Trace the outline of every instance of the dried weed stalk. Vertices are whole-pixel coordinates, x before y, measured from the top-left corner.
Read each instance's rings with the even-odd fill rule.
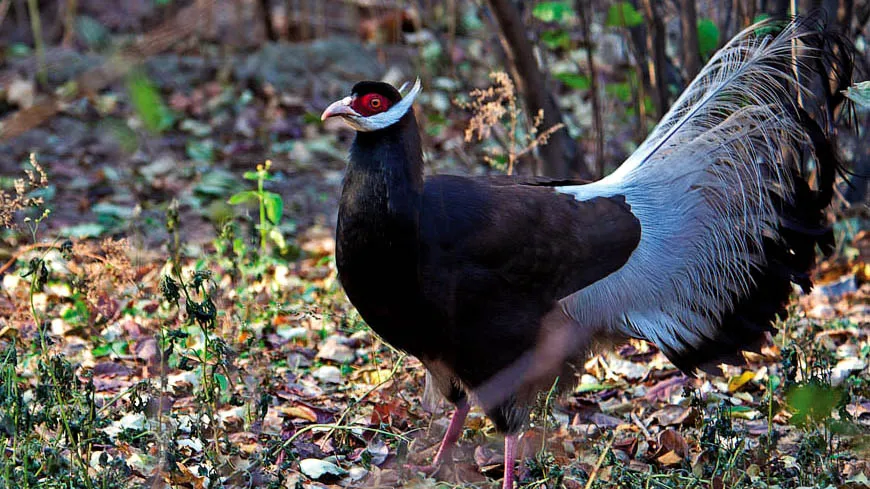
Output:
[[[86,292],[87,300],[93,304],[98,302],[105,291],[116,290],[135,285],[136,270],[129,257],[129,242],[126,238],[118,239],[106,238],[97,245],[87,242],[76,242],[72,248],[72,257],[87,257],[92,261],[77,260],[77,263],[70,263],[70,269],[81,278]]]
[[[518,134],[520,116],[522,111],[517,104],[517,95],[514,83],[505,72],[494,72],[489,75],[494,84],[486,89],[475,89],[469,93],[470,102],[462,102],[458,104],[461,108],[472,111],[472,117],[465,132],[465,142],[471,142],[476,136],[477,142],[487,139],[494,135],[507,153],[507,175],[512,174],[517,161],[535,148],[546,144],[551,134],[562,128],[565,124],[559,123],[541,132],[540,127],[543,122],[543,110],[539,110],[537,114],[532,118],[531,125],[524,134]],[[489,165],[496,167],[501,166],[496,157],[502,156],[496,152],[483,156]],[[507,140],[498,129],[504,125],[507,129]]]
[[[37,207],[43,204],[43,199],[40,197],[30,197],[29,194],[35,190],[45,188],[48,183],[47,175],[36,159],[35,154],[30,154],[30,163],[33,169],[26,169],[25,171],[27,178],[19,178],[14,181],[12,193],[4,190],[0,190],[0,225],[5,228],[16,228],[15,213],[24,209],[33,207]]]

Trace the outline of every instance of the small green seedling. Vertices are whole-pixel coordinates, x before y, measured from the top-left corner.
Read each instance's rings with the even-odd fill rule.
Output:
[[[283,213],[283,199],[279,194],[264,190],[264,182],[273,178],[269,171],[271,164],[271,160],[266,160],[264,164],[258,165],[256,171],[249,171],[244,173],[243,178],[257,182],[257,189],[244,191],[237,193],[230,198],[228,203],[232,205],[244,204],[257,201],[259,208],[259,219],[260,245],[261,251],[265,253],[268,240],[270,240],[282,250],[286,248],[286,242],[278,226],[279,226]]]

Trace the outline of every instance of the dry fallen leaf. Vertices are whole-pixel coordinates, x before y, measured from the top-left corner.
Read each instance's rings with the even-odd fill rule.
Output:
[[[744,371],[741,375],[733,377],[729,379],[728,386],[728,392],[732,393],[735,392],[755,377],[755,373],[751,371]]]
[[[281,405],[275,407],[276,409],[289,417],[294,418],[304,419],[308,421],[316,423],[317,421],[317,415],[314,410],[306,406],[300,405],[285,406]]]
[[[681,463],[683,459],[677,454],[673,451],[669,451],[663,455],[659,456],[656,460],[661,464],[666,466],[670,466],[677,465]]]

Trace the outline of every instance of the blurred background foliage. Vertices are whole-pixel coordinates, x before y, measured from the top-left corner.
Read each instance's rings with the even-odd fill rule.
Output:
[[[182,197],[182,213],[194,211],[213,223],[227,212],[226,198],[240,190],[237,176],[269,158],[274,163],[272,184],[292,206],[286,225],[330,223],[348,130],[318,121],[319,111],[360,79],[381,79],[397,84],[420,75],[425,87],[419,110],[431,171],[474,173],[505,169],[510,141],[523,140],[531,130],[530,119],[543,109],[542,130],[564,123],[547,144],[523,155],[516,171],[594,180],[611,171],[635,148],[714,51],[738,31],[762,18],[819,10],[856,43],[862,66],[868,59],[866,40],[870,2],[859,0],[732,0],[724,2],[685,0],[434,1],[430,0],[119,0],[0,0],[0,173],[13,175],[34,151],[50,172],[70,177],[63,189],[52,186],[55,198],[77,203],[57,219],[81,236],[109,233],[113,219],[166,206],[171,195]],[[483,141],[465,142],[462,135],[471,115],[457,106],[471,89],[487,86],[492,71],[506,71],[516,83],[523,121],[512,135],[502,128]],[[856,144],[868,129],[862,124],[854,137],[847,136],[842,149],[859,174],[870,174],[870,147]],[[847,203],[862,202],[866,195],[866,179],[842,188]],[[77,227],[83,218],[96,226]]]
[[[159,225],[173,199],[192,244],[208,244],[240,208],[248,222],[250,242],[261,242],[260,196],[285,209],[280,222],[265,223],[287,253],[298,253],[297,240],[332,232],[347,146],[354,133],[338,121],[320,122],[319,113],[361,79],[381,79],[398,85],[419,76],[425,86],[416,111],[424,134],[428,172],[475,174],[505,171],[594,180],[610,172],[635,149],[715,50],[744,27],[767,17],[821,11],[834,27],[854,40],[862,74],[869,58],[867,42],[870,1],[678,0],[435,1],[431,0],[118,0],[0,0],[0,184],[7,190],[34,153],[53,180],[40,193],[55,213],[43,228],[73,238],[128,236],[142,249],[157,249],[170,237]],[[842,180],[835,209],[840,234],[849,240],[865,227],[870,151],[866,104],[858,106],[857,130],[841,132],[841,152],[853,173]],[[493,72],[506,72],[515,93],[502,121],[480,140],[466,137],[472,116],[470,91],[491,85]],[[249,203],[229,200],[249,190],[243,177],[268,160],[272,167]],[[7,229],[3,236],[6,257],[27,237]],[[522,146],[549,130],[549,143],[525,151]],[[857,86],[852,97],[858,100],[868,95]]]

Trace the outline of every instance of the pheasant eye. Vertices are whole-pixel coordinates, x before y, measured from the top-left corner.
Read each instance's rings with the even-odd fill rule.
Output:
[[[378,114],[389,109],[391,105],[390,101],[382,95],[374,93],[369,93],[355,98],[351,106],[358,113],[363,116],[370,116]]]

